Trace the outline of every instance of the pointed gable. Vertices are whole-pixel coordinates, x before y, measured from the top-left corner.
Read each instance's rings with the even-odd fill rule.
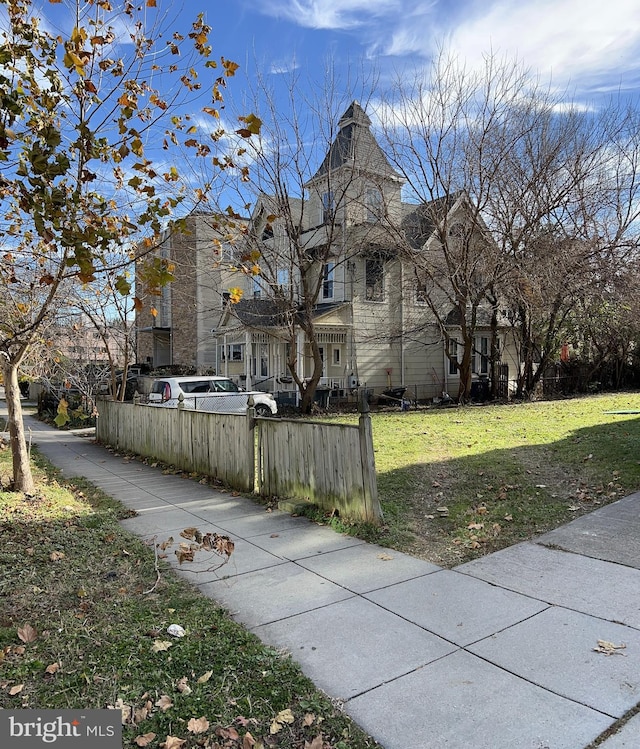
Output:
[[[401,180],[400,176],[392,167],[370,130],[371,120],[357,101],[353,101],[339,121],[339,131],[316,174],[309,180],[309,184],[321,179],[328,174],[344,167],[356,168],[386,179]]]

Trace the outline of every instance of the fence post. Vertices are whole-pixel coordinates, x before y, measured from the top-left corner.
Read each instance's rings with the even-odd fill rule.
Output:
[[[371,419],[369,405],[365,393],[361,390],[359,426],[359,441],[363,478],[363,494],[365,513],[365,520],[377,524],[382,520],[382,512],[378,498]]]
[[[258,465],[256,468],[256,428],[257,422],[253,396],[249,394],[247,402],[247,427],[248,431],[247,448],[248,452],[247,457],[247,462],[251,475],[251,484],[254,492],[261,493],[262,483],[262,452],[260,443],[259,443],[261,432],[258,426]]]

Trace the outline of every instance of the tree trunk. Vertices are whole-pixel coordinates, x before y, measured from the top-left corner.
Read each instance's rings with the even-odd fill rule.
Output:
[[[6,402],[8,410],[8,426],[13,464],[13,490],[17,492],[23,492],[31,495],[35,490],[35,484],[33,479],[25,435],[18,380],[18,368],[16,364],[4,361],[3,370]]]

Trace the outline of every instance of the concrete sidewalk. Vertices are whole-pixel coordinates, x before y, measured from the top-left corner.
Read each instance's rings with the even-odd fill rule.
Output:
[[[85,439],[52,429],[27,416],[26,422],[39,449],[68,476],[83,476],[139,513],[122,525],[142,537],[166,538],[189,526],[230,535],[236,543],[230,562],[219,570],[196,575],[176,565],[177,572],[227,608],[266,643],[288,650],[310,678],[332,697],[344,701],[344,709],[387,749],[583,749],[620,720],[619,729],[600,744],[603,749],[640,748],[640,716],[625,718],[640,702],[640,492],[543,536],[449,570],[409,556],[363,542],[278,511],[268,512],[253,502],[115,455]],[[597,651],[599,639],[620,646],[612,656]]]

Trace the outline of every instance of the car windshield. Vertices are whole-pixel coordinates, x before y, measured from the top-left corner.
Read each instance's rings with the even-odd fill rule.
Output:
[[[220,392],[239,392],[239,388],[233,381],[229,380],[218,380],[212,383],[215,387],[215,391]]]

